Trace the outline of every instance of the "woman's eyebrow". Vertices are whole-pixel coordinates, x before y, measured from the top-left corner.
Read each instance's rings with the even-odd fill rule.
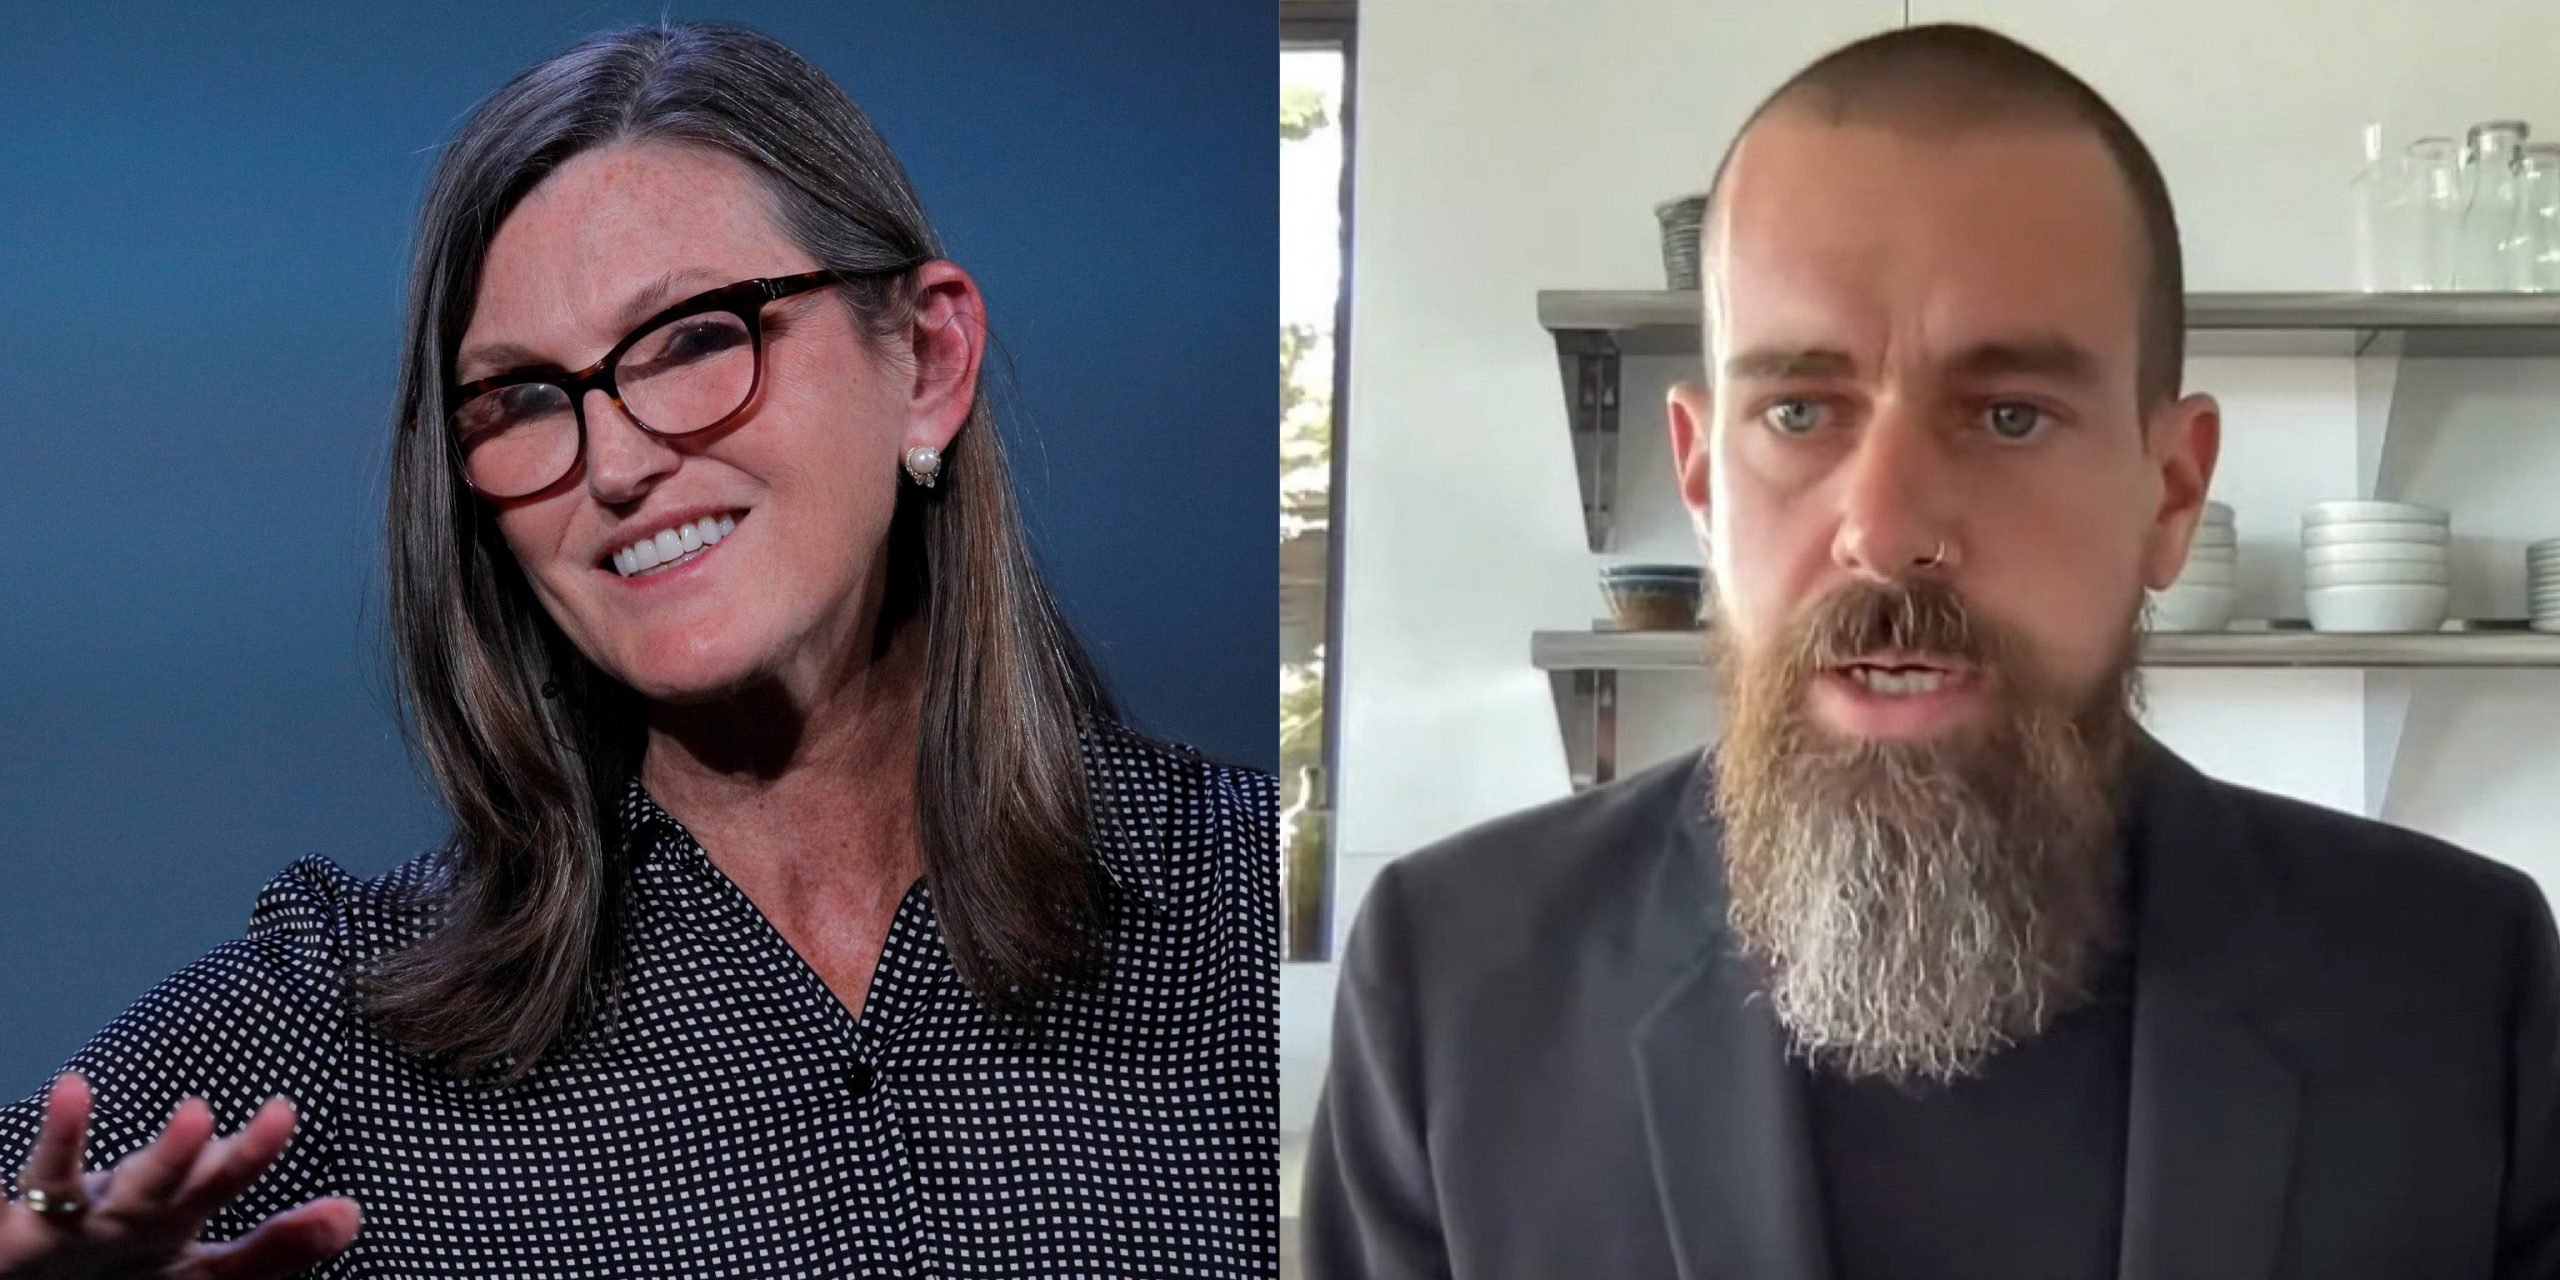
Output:
[[[566,367],[516,342],[501,341],[468,347],[456,358],[456,380],[466,382],[537,367],[561,369]],[[679,289],[719,278],[719,273],[701,265],[673,270],[657,277],[629,297],[616,313],[616,329],[627,331],[670,303]],[[486,370],[474,376],[464,376],[476,365]]]
[[[660,309],[677,300],[677,291],[691,285],[722,282],[720,274],[703,265],[676,269],[660,276],[626,300],[618,314],[616,328],[626,330],[643,322]]]

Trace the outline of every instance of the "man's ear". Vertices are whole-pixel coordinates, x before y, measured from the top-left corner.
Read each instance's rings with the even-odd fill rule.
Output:
[[[2166,589],[2182,572],[2196,527],[2201,523],[2204,507],[2218,461],[2221,423],[2218,403],[2210,395],[2189,395],[2153,417],[2146,461],[2158,468],[2162,497],[2149,533],[2144,562],[2144,584],[2154,590]]]
[[[1688,509],[1700,552],[1705,555],[1710,544],[1710,460],[1711,398],[1702,384],[1684,381],[1673,384],[1666,397],[1666,413],[1673,459],[1681,498]]]

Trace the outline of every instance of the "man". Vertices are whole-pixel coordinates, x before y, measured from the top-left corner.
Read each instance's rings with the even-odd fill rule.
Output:
[[[2183,290],[2176,226],[2159,173],[2130,128],[2085,85],[2036,53],[1978,28],[1922,27],[1862,40],[1804,70],[1755,113],[1718,172],[1705,231],[1706,386],[1675,389],[1669,415],[1680,489],[1715,560],[1716,666],[1728,729],[1719,749],[1471,832],[1393,865],[1369,894],[1343,966],[1333,1064],[1313,1136],[1304,1211],[1310,1274],[1325,1280],[1983,1278],[2523,1277],[2560,1274],[2560,1002],[2551,914],[2527,877],[2425,837],[2206,779],[2140,731],[2132,714],[2142,591],[2174,580],[2201,512],[2220,438],[2214,402],[2181,393]]]

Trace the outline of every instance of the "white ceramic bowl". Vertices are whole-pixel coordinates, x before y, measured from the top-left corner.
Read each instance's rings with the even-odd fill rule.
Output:
[[[2404,521],[2370,521],[2307,526],[2301,533],[2304,547],[2330,546],[2346,544],[2404,542],[2445,545],[2450,543],[2449,528],[2445,525]]]
[[[2229,563],[2190,558],[2184,566],[2172,587],[2189,585],[2223,587],[2236,587],[2237,578],[2236,566]]]
[[[2236,588],[2180,585],[2152,596],[2147,621],[2148,630],[2159,632],[2199,632],[2225,630],[2232,621],[2237,603]]]
[[[2203,505],[2202,520],[2207,525],[2233,526],[2235,520],[2235,510],[2228,504],[2208,499]]]
[[[2449,525],[2450,513],[2442,509],[2419,504],[2369,500],[2340,500],[2316,503],[2302,511],[2301,520],[2306,528],[2320,525],[2380,521],[2416,522]]]
[[[2199,526],[2191,536],[2190,546],[2198,548],[2218,548],[2227,549],[2236,547],[2236,535],[2230,529],[2219,529],[2208,526]]]
[[[2371,564],[2345,564],[2308,567],[2304,581],[2308,588],[2348,585],[2377,585],[2399,583],[2446,585],[2451,579],[2449,567],[2411,562],[2388,562]]]
[[[2450,591],[2445,585],[2348,585],[2308,589],[2304,595],[2314,629],[2326,632],[2431,632],[2439,630],[2446,617]]]
[[[2348,543],[2308,547],[2302,552],[2305,565],[2315,569],[2331,565],[2385,563],[2419,563],[2433,565],[2449,564],[2449,547],[2440,544],[2384,542],[2380,543]]]

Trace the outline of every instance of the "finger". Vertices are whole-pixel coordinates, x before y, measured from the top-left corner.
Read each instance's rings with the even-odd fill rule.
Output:
[[[174,1274],[194,1280],[274,1280],[307,1269],[345,1250],[354,1240],[362,1218],[355,1202],[342,1196],[316,1200],[274,1216],[235,1241],[199,1248]]]
[[[39,1135],[18,1178],[21,1188],[34,1187],[58,1194],[75,1194],[82,1184],[84,1151],[93,1092],[81,1076],[65,1073],[50,1089]]]
[[[212,1136],[214,1121],[208,1104],[189,1097],[178,1104],[161,1134],[147,1147],[113,1166],[111,1186],[97,1203],[101,1212],[142,1217],[159,1211],[176,1194]]]
[[[166,1202],[169,1210],[199,1220],[236,1197],[260,1176],[286,1148],[298,1120],[291,1102],[279,1097],[268,1100],[238,1132],[205,1148],[175,1195]]]

